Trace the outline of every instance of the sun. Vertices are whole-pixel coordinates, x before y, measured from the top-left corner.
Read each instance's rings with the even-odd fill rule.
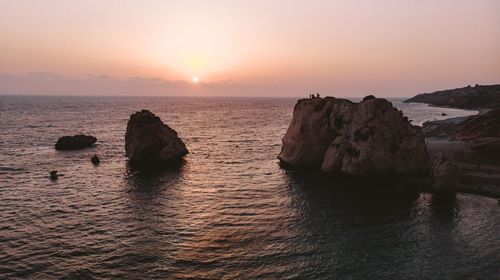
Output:
[[[193,83],[198,83],[200,79],[199,78],[198,76],[193,76],[192,79]]]

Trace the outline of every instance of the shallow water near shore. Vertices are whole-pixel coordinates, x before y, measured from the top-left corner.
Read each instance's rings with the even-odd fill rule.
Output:
[[[0,245],[0,278],[61,279],[95,279],[118,278],[146,279],[185,278],[218,279],[361,279],[435,279],[452,278],[495,279],[500,273],[500,208],[495,200],[475,195],[458,194],[455,199],[444,200],[425,193],[419,194],[373,192],[361,193],[353,182],[341,180],[328,183],[313,174],[304,174],[281,170],[276,159],[281,147],[281,140],[292,117],[295,98],[259,98],[19,97],[0,96]],[[124,149],[126,123],[131,113],[143,108],[148,108],[178,132],[190,151],[179,170],[139,172],[128,169]],[[424,104],[407,104],[392,100],[415,124],[446,117],[470,115],[470,111],[429,107]],[[55,151],[53,146],[59,137],[78,133],[90,134],[99,138],[96,147],[79,151],[63,152]],[[56,181],[49,181],[48,174],[53,169],[63,175]],[[94,167],[89,160],[93,154],[100,154],[101,164]]]

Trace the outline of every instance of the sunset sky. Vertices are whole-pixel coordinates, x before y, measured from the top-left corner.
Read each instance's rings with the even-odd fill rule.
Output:
[[[418,93],[475,84],[500,83],[500,0],[430,0],[302,1],[280,0],[252,1],[225,0],[211,1],[114,1],[92,0],[72,1],[46,0],[40,1],[0,0],[0,94],[109,95],[166,95],[277,96],[306,96],[311,92],[337,96],[363,96],[370,93],[379,96],[410,96]]]

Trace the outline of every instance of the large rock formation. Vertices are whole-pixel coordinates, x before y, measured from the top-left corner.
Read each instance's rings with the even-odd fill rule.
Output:
[[[327,173],[341,172],[354,175],[378,175],[401,174],[422,175],[427,174],[429,167],[429,162],[425,143],[420,128],[412,125],[402,113],[393,107],[389,101],[372,97],[368,97],[358,104],[347,100],[327,97],[299,100],[295,107],[292,121],[283,139],[283,147],[278,157],[284,167],[299,168],[319,168]]]
[[[127,129],[125,137],[125,144],[126,154],[129,159],[129,163],[134,166],[168,165],[178,163],[181,158],[189,152],[182,140],[177,136],[177,132],[162,122],[159,117],[147,110],[143,110],[132,115],[129,120],[127,125]]]
[[[454,163],[442,153],[434,159],[432,167],[433,189],[436,192],[454,192],[457,190],[459,182],[459,171],[458,166]]]
[[[466,109],[479,108],[492,108],[500,104],[500,85],[477,85],[475,86],[469,86],[462,88],[438,91],[430,93],[419,94],[403,102],[429,103],[436,106],[460,108]]]
[[[92,146],[97,140],[96,138],[92,136],[82,135],[75,135],[73,136],[64,136],[58,139],[57,143],[55,145],[55,149],[58,150],[77,150]]]

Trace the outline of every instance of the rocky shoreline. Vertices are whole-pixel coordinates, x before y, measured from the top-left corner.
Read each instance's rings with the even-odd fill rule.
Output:
[[[458,189],[459,191],[478,194],[496,198],[500,198],[500,164],[498,154],[492,153],[482,153],[477,147],[485,146],[494,149],[499,140],[487,138],[488,139],[461,140],[456,138],[455,133],[457,125],[462,123],[468,118],[460,118],[459,121],[451,119],[436,122],[439,126],[440,135],[425,136],[425,141],[430,158],[436,157],[439,153],[443,153],[457,164],[459,168],[460,183]]]
[[[436,121],[431,121],[424,123],[422,128],[428,152],[431,159],[443,153],[459,167],[459,183],[457,191],[477,194],[500,199],[500,107],[493,105],[478,107],[472,106],[475,101],[471,104],[461,102],[459,107],[454,105],[458,103],[455,98],[453,102],[437,105],[431,94],[426,94],[425,98],[430,102],[432,106],[452,108],[465,108],[477,110],[478,114],[467,117],[459,117]],[[448,95],[449,99],[457,94],[456,90],[449,90]],[[422,95],[418,95],[404,102],[412,102]],[[442,95],[439,102],[445,102]],[[490,104],[496,104],[493,100]],[[478,95],[474,92],[473,97]]]
[[[293,117],[283,140],[282,150],[278,157],[282,168],[312,171],[316,170],[331,176],[351,176],[355,178],[379,178],[386,179],[403,189],[442,193],[467,192],[500,199],[500,137],[496,124],[500,122],[500,108],[470,108],[480,111],[476,116],[452,118],[424,123],[423,127],[413,126],[404,115],[385,99],[368,96],[358,103],[333,97],[300,99],[295,106]]]

